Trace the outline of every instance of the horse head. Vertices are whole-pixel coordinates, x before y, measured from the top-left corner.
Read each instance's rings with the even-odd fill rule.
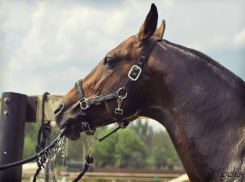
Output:
[[[158,15],[156,7],[153,3],[151,8],[143,24],[136,35],[130,37],[108,53],[105,56],[100,62],[82,81],[82,88],[84,95],[87,99],[95,98],[96,96],[103,95],[117,91],[124,86],[128,79],[128,74],[133,65],[135,65],[148,41],[153,35],[161,39],[165,29],[165,21],[162,22],[161,26],[157,29],[157,25]],[[147,63],[142,66],[142,72],[130,91],[121,104],[121,109],[123,109],[123,114],[122,119],[124,123],[129,123],[142,115],[142,112],[150,100],[151,86],[152,84],[151,75]],[[55,111],[55,116],[58,127],[61,128],[68,126],[66,137],[72,140],[77,140],[80,136],[80,132],[85,131],[81,125],[83,118],[79,113],[81,113],[80,103],[78,95],[75,87],[73,87],[65,96],[61,102],[60,106]],[[99,105],[89,107],[86,111],[89,124],[91,129],[93,129],[113,123],[117,121],[115,112],[115,108],[118,108],[118,104],[117,99],[111,99],[100,103]],[[124,95],[122,88],[120,94]],[[149,61],[149,57],[147,61]]]
[[[60,105],[55,112],[56,121],[59,128],[66,128],[66,137],[72,140],[77,140],[83,131],[87,133],[96,128],[116,122],[123,127],[140,116],[145,116],[156,120],[166,128],[185,169],[191,181],[210,181],[210,169],[219,169],[244,171],[245,145],[244,138],[245,109],[244,105],[245,85],[244,81],[203,53],[165,40],[158,41],[163,36],[165,25],[164,20],[160,28],[156,29],[158,16],[156,6],[153,4],[143,24],[136,35],[130,37],[108,53],[96,67],[82,81],[78,81],[75,87],[64,97]],[[228,181],[234,181],[236,177],[232,176]],[[155,40],[159,42],[153,47]],[[240,181],[245,181],[243,176]]]

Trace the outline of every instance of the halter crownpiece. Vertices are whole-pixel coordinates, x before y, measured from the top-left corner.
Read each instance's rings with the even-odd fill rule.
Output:
[[[91,129],[89,123],[90,123],[87,116],[87,109],[93,105],[98,105],[102,102],[114,99],[118,99],[117,100],[118,107],[115,110],[115,116],[117,120],[118,125],[122,128],[125,128],[129,123],[124,122],[122,117],[123,115],[122,103],[124,99],[126,99],[127,96],[134,82],[138,80],[140,75],[142,71],[142,68],[149,55],[150,52],[155,43],[160,40],[160,39],[154,36],[152,36],[148,41],[139,59],[136,64],[132,66],[128,74],[128,78],[129,78],[124,87],[119,88],[118,91],[113,92],[105,95],[100,95],[95,97],[91,99],[87,99],[84,94],[84,92],[82,86],[82,80],[78,80],[75,84],[75,86],[79,99],[80,103],[81,111],[80,115],[83,116],[82,123],[82,127],[84,132],[88,135],[94,135],[95,131]]]

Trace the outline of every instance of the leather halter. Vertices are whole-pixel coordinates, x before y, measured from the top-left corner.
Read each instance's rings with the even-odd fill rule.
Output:
[[[128,80],[124,87],[119,88],[118,91],[113,92],[105,95],[100,95],[95,97],[91,99],[88,99],[85,97],[82,85],[82,79],[77,81],[75,84],[75,86],[80,102],[80,106],[82,110],[80,114],[83,118],[82,125],[83,131],[88,135],[94,135],[95,131],[90,128],[89,121],[87,115],[87,109],[93,105],[98,105],[102,102],[114,99],[117,99],[118,106],[115,110],[115,116],[117,120],[118,125],[122,128],[124,128],[130,123],[125,123],[122,118],[123,114],[123,110],[121,107],[122,102],[127,96],[134,82],[137,81],[142,71],[142,68],[149,55],[150,52],[155,43],[160,40],[156,36],[152,36],[148,41],[139,59],[136,64],[132,66],[128,74]]]

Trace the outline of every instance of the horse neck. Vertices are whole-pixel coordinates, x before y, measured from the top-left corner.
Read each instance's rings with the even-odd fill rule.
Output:
[[[150,99],[148,109],[145,115],[158,121],[164,125],[170,136],[178,154],[189,176],[192,181],[207,181],[208,176],[207,172],[213,169],[220,169],[226,171],[232,171],[234,167],[237,171],[242,171],[242,165],[245,154],[245,130],[244,87],[244,83],[211,59],[208,61],[190,52],[185,52],[184,50],[165,43],[158,43],[152,52],[148,65],[151,73],[154,78],[154,87],[155,93],[151,94],[155,96]]]

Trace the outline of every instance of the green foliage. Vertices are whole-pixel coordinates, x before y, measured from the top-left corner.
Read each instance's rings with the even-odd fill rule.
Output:
[[[103,142],[94,144],[93,149],[93,155],[95,159],[95,165],[97,166],[104,167],[102,166],[109,167],[124,167],[139,168],[143,168],[145,164],[145,158],[147,158],[148,154],[147,148],[144,143],[140,140],[140,138],[136,136],[135,132],[133,130],[126,129],[119,131],[119,133],[118,134],[114,134],[109,137],[105,140]],[[114,129],[112,129],[112,128],[99,133],[102,137]]]
[[[161,132],[154,134],[152,141],[152,142],[158,144],[153,146],[152,154],[153,152],[154,161],[156,161],[156,164],[155,164],[157,168],[163,168],[168,169],[181,168],[181,166],[182,166],[174,147],[166,131],[162,131],[164,132]]]
[[[31,135],[27,135],[25,138],[24,145],[24,158],[25,158],[29,157],[35,154],[35,148],[36,144],[34,140],[29,136]]]
[[[31,156],[35,154],[36,154],[37,138],[38,131],[40,126],[40,124],[34,123],[26,123],[25,127],[25,131],[24,148],[24,152],[23,157],[26,158]]]
[[[137,132],[136,133],[147,146],[148,151],[150,155],[149,156],[146,160],[147,166],[149,168],[158,168],[172,169],[176,168],[181,169],[183,168],[181,163],[177,154],[170,138],[166,130],[154,133],[152,129],[149,125],[147,120],[143,123],[142,120],[137,120],[130,124],[130,129],[131,129]]]
[[[116,154],[115,155],[115,167],[124,167],[143,168],[145,165],[145,160],[148,156],[148,153],[147,148],[145,144],[140,138],[136,136],[134,131],[128,129],[124,129],[119,135],[118,138],[118,142],[116,143],[115,150]]]

